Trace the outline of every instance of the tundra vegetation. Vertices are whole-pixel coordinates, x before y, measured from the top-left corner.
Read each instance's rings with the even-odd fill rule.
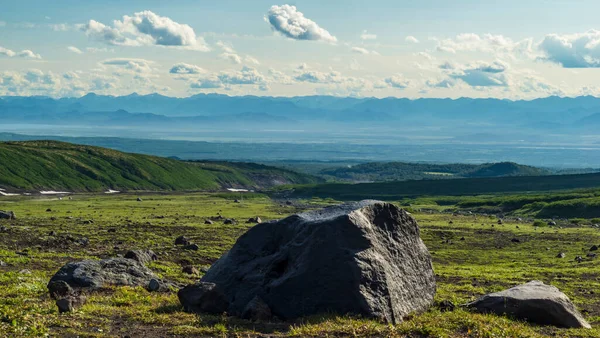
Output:
[[[348,316],[320,315],[289,322],[252,322],[226,315],[198,315],[184,312],[175,292],[150,292],[142,287],[105,287],[88,295],[86,303],[74,312],[60,314],[46,287],[51,276],[63,265],[71,261],[116,257],[134,249],[152,249],[159,259],[148,264],[149,268],[161,278],[181,285],[196,282],[211,264],[233,245],[237,238],[253,225],[248,219],[258,217],[264,221],[278,219],[297,212],[337,203],[335,199],[279,199],[256,193],[216,193],[74,194],[71,199],[46,196],[1,196],[0,209],[15,212],[16,220],[0,220],[0,333],[9,337],[65,336],[94,337],[142,336],[146,337],[291,336],[334,337],[338,336],[445,337],[540,337],[549,335],[565,337],[600,337],[600,296],[598,292],[600,268],[591,247],[600,244],[600,229],[594,225],[599,220],[583,217],[534,220],[540,211],[550,206],[556,211],[599,199],[595,191],[572,191],[552,194],[401,198],[394,202],[411,212],[420,224],[422,238],[432,255],[437,287],[436,304],[423,314],[409,316],[397,325]],[[539,280],[557,287],[569,297],[591,325],[593,329],[566,329],[535,325],[500,316],[471,313],[459,306],[488,293],[502,290],[532,280]],[[173,243],[182,234],[198,246],[198,251],[186,250]],[[449,301],[458,306],[452,312],[439,303]],[[500,223],[497,215],[505,216]]]

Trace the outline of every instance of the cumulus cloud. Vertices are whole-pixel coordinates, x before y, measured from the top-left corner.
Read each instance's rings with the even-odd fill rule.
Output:
[[[113,59],[109,59],[101,62],[102,65],[119,67],[136,73],[149,73],[153,71],[151,66],[153,62],[144,59],[122,58],[115,58]]]
[[[230,70],[204,76],[191,83],[190,87],[196,89],[216,89],[220,88],[231,89],[232,86],[243,86],[254,85],[256,89],[262,90],[269,87],[267,78],[254,68],[244,66],[241,70],[237,71]]]
[[[40,54],[35,53],[30,50],[24,50],[20,52],[15,52],[9,49],[0,46],[0,56],[13,57],[17,57],[33,59],[40,59],[42,58]]]
[[[600,31],[596,30],[591,30],[585,33],[566,35],[550,34],[545,37],[538,47],[544,54],[538,59],[558,64],[565,68],[596,68],[600,67]]]
[[[387,85],[393,88],[404,89],[410,86],[410,81],[405,78],[401,75],[396,75],[389,77],[384,80]]]
[[[352,47],[351,50],[352,52],[365,55],[379,55],[379,53],[375,51],[369,50],[365,48],[359,47]]]
[[[509,85],[508,78],[504,72],[508,69],[508,64],[498,60],[490,63],[481,61],[457,67],[445,68],[446,69],[451,69],[449,76],[451,79],[460,80],[473,87],[490,87],[501,86],[505,87]]]
[[[179,63],[174,65],[173,65],[169,72],[169,73],[173,74],[184,75],[201,74],[206,72],[204,69],[198,66],[184,63]]]
[[[81,96],[87,89],[80,81],[75,73],[69,74],[65,74],[61,76],[50,71],[46,72],[38,69],[32,69],[20,72],[12,71],[0,72],[0,95],[40,95],[56,97],[73,96]]]
[[[79,54],[83,54],[83,52],[78,48],[74,46],[68,46],[67,49],[68,50],[74,53]]]
[[[361,39],[364,40],[373,40],[377,39],[377,35],[368,33],[365,29],[360,36]]]
[[[167,17],[162,17],[150,11],[136,12],[133,16],[124,15],[122,20],[115,20],[112,26],[108,26],[95,20],[91,20],[86,24],[80,26],[80,30],[86,33],[90,38],[110,45],[127,46],[154,46],[175,47],[201,51],[208,51],[209,47],[202,37],[197,36],[193,29],[189,25],[176,22]]]
[[[297,40],[305,40],[322,41],[331,43],[335,43],[337,39],[336,37],[331,35],[328,31],[322,28],[315,22],[305,17],[303,13],[297,10],[296,6],[286,5],[278,6],[276,5],[271,7],[265,17],[265,21],[269,23],[274,31],[278,32],[289,38]]]
[[[486,34],[480,35],[472,33],[464,33],[458,35],[454,38],[438,40],[437,49],[439,51],[453,53],[464,51],[477,51],[490,53],[495,52],[512,52],[521,47],[524,42],[514,42],[513,40],[502,35],[498,35]]]
[[[419,41],[416,37],[412,36],[407,36],[405,39],[406,42],[413,43],[419,43]]]
[[[344,81],[344,79],[340,73],[336,71],[325,72],[315,71],[305,71],[298,74],[294,77],[296,81],[303,82],[316,83],[327,84],[336,83],[340,83]]]
[[[224,53],[221,53],[219,57],[224,60],[228,61],[234,64],[241,64],[242,62],[242,60],[240,56],[236,54],[232,53],[226,53],[228,52]]]

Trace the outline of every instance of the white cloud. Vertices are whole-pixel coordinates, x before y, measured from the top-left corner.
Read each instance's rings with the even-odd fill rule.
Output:
[[[72,52],[78,54],[83,54],[83,53],[79,48],[72,46],[68,46],[67,49]]]
[[[242,67],[241,71],[222,71],[218,73],[205,76],[190,84],[190,87],[194,89],[216,89],[220,88],[229,89],[233,86],[244,86],[253,85],[258,90],[263,91],[268,88],[268,81],[266,77],[261,74],[258,70],[248,67]]]
[[[196,35],[194,31],[189,25],[178,23],[167,17],[162,17],[150,11],[136,12],[133,16],[124,15],[122,21],[115,20],[112,27],[91,19],[86,25],[81,25],[80,29],[90,37],[96,40],[110,45],[129,46],[154,46],[175,47],[201,51],[208,51],[209,49],[203,38]]]
[[[357,47],[352,47],[351,50],[352,52],[360,54],[367,55],[371,54],[372,55],[380,55],[378,52],[366,49],[367,48]]]
[[[419,43],[419,40],[413,36],[407,36],[405,39],[406,42],[413,43]]]
[[[335,71],[326,72],[314,71],[305,71],[295,76],[295,80],[301,82],[319,83],[324,84],[336,83],[340,83],[344,81],[344,79],[340,73]]]
[[[66,23],[63,23],[59,24],[53,24],[49,25],[50,28],[55,31],[68,31],[76,28],[76,26],[67,24]]]
[[[244,57],[244,61],[248,63],[256,65],[260,65],[260,62],[255,58],[249,55],[247,55]]]
[[[465,33],[457,35],[455,38],[441,40],[435,39],[438,43],[436,48],[439,51],[451,53],[455,53],[465,51],[476,51],[490,53],[510,53],[515,51],[521,47],[524,41],[518,42],[514,42],[513,40],[502,35],[498,35],[486,34],[480,35],[472,33]]]
[[[219,57],[224,60],[228,61],[234,64],[241,64],[242,62],[242,60],[240,56],[236,54],[232,53],[226,53],[228,52],[224,53],[221,53]]]
[[[373,40],[377,39],[377,35],[368,33],[365,29],[360,36],[361,39],[364,40]]]
[[[103,48],[87,47],[86,50],[87,52],[92,53],[113,52],[114,52],[114,49]]]
[[[102,65],[119,67],[137,73],[150,73],[153,71],[151,65],[154,62],[143,59],[123,58],[116,58],[105,60],[101,63]]]
[[[457,67],[453,66],[449,67],[445,64],[443,69],[452,69],[449,75],[450,79],[461,80],[472,87],[491,87],[500,86],[505,87],[509,85],[509,79],[505,73],[508,68],[508,64],[498,60],[491,63],[480,61]]]
[[[174,65],[173,65],[169,72],[169,73],[174,74],[182,75],[201,74],[206,72],[204,69],[198,66],[184,63],[179,63]]]
[[[393,88],[404,89],[410,86],[410,81],[405,78],[401,75],[399,74],[387,78],[384,80],[386,84]]]
[[[544,54],[540,59],[541,60],[558,64],[565,68],[596,68],[600,67],[600,31],[595,30],[591,30],[584,33],[566,35],[550,34],[545,37],[538,47]]]
[[[7,24],[5,21],[0,21],[0,27],[5,27]]]
[[[305,17],[303,13],[297,10],[296,6],[286,5],[279,6],[275,5],[270,8],[265,18],[273,30],[278,32],[289,38],[297,40],[307,40],[322,41],[331,43],[335,43],[337,39],[336,37],[331,35],[328,31],[322,28],[315,22]]]
[[[30,50],[24,50],[20,52],[15,52],[9,49],[0,46],[0,56],[13,57],[17,57],[35,59],[40,59],[42,58],[40,54],[35,53]]]
[[[223,50],[223,52],[228,53],[235,53],[235,51],[231,43],[227,43],[222,41],[218,41],[216,44],[217,46]]]

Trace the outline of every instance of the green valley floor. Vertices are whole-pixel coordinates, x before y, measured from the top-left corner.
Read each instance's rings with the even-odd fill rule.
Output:
[[[336,202],[332,200],[295,200],[291,205],[259,195],[197,193],[193,194],[160,194],[74,195],[72,199],[51,197],[1,197],[0,210],[13,210],[18,220],[0,220],[0,260],[7,264],[0,266],[0,337],[33,337],[44,336],[77,337],[246,337],[250,336],[345,337],[377,336],[382,337],[600,337],[600,259],[586,257],[589,247],[600,244],[600,229],[587,225],[564,227],[535,227],[529,222],[505,220],[501,225],[495,217],[476,215],[454,215],[450,213],[412,213],[421,226],[421,236],[432,254],[438,286],[436,302],[449,300],[458,305],[482,295],[533,280],[540,280],[553,285],[566,293],[593,326],[591,330],[570,330],[533,325],[498,316],[474,314],[460,308],[444,313],[435,305],[426,313],[412,316],[396,326],[365,319],[327,315],[307,318],[290,323],[256,323],[224,316],[193,315],[183,312],[175,293],[150,293],[143,288],[117,287],[99,290],[88,296],[87,303],[74,313],[60,315],[46,288],[47,281],[65,263],[80,259],[113,257],[132,249],[152,249],[160,258],[149,266],[158,276],[180,283],[190,283],[199,279],[203,273],[193,276],[182,273],[182,266],[192,264],[201,271],[217,259],[251,226],[246,220],[258,216],[264,221],[282,218],[293,213]],[[183,234],[199,245],[199,251],[187,251],[174,245],[175,238]],[[219,215],[238,220],[235,224],[227,225],[220,221],[205,225],[205,219]],[[559,252],[565,252],[566,258],[556,258]],[[581,263],[575,261],[576,255],[585,258]]]

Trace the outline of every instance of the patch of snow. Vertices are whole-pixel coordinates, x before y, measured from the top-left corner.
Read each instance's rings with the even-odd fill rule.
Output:
[[[248,190],[246,189],[241,189],[227,188],[228,191],[233,192],[248,192]]]
[[[66,192],[52,191],[40,191],[40,194],[45,195],[53,195],[66,194],[70,194],[70,192]]]
[[[1,191],[0,191],[0,195],[3,196],[17,196],[21,194],[8,193]],[[4,189],[0,189],[1,190],[2,190]]]
[[[120,193],[120,191],[116,191],[116,190],[109,189],[109,190],[104,193],[107,194],[113,194]]]

